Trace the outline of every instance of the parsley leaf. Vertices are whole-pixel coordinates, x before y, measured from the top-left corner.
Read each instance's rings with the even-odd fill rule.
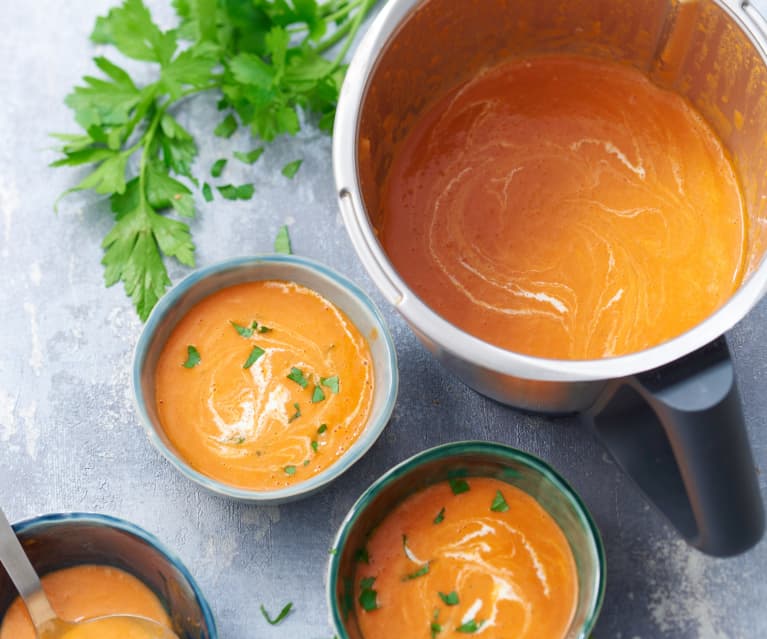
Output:
[[[465,492],[469,491],[470,489],[468,482],[464,479],[460,478],[449,479],[449,484],[454,495],[458,495]]]
[[[296,472],[296,467],[293,465],[288,465],[284,467],[284,472],[288,475],[293,476]]]
[[[292,247],[287,225],[282,225],[278,231],[274,244],[274,250],[276,253],[287,254],[292,254]]]
[[[442,507],[438,514],[437,515],[434,519],[433,521],[434,525],[442,523],[444,521],[445,513],[445,507]]]
[[[477,621],[473,619],[463,623],[455,629],[457,632],[467,634],[472,634],[478,631],[484,623],[484,621]]]
[[[249,338],[253,335],[254,331],[257,327],[257,323],[255,321],[249,326],[243,326],[233,321],[229,322],[241,337]]]
[[[377,595],[377,591],[372,588],[375,581],[375,577],[369,577],[367,578],[363,578],[360,582],[360,587],[361,591],[358,599],[361,607],[367,612],[372,612],[378,608]]]
[[[509,510],[509,506],[500,490],[498,490],[493,500],[490,510],[496,512],[506,512]]]
[[[289,418],[288,423],[290,423],[297,419],[301,416],[301,412],[299,403],[296,402],[292,404],[295,409],[295,413],[291,416]]]
[[[200,363],[201,359],[199,352],[194,345],[189,345],[187,348],[187,357],[186,361],[182,365],[186,368],[192,368],[196,366]]]
[[[293,607],[292,602],[289,602],[283,607],[277,616],[273,620],[270,616],[263,605],[260,606],[260,609],[263,616],[270,625],[277,625],[285,619],[290,613]]]
[[[324,424],[324,423],[320,425],[317,431],[318,434],[322,434],[328,429],[327,424]]]
[[[264,147],[260,147],[248,152],[243,152],[237,151],[233,152],[233,156],[237,159],[244,163],[251,165],[253,164],[260,158],[264,151]]]
[[[368,564],[370,563],[369,553],[366,547],[361,547],[356,551],[355,556],[355,560],[358,562]]]
[[[290,179],[291,179],[295,176],[302,164],[303,160],[299,159],[288,163],[282,169],[282,174]]]
[[[453,606],[458,605],[459,601],[458,595],[456,591],[453,591],[447,594],[438,591],[438,594],[443,603],[448,606]]]
[[[435,608],[433,615],[433,619],[430,625],[431,639],[436,639],[437,634],[441,633],[443,629],[442,625],[438,623],[439,619],[439,609]]]
[[[249,356],[243,365],[243,369],[249,369],[259,358],[265,354],[265,350],[258,346],[254,346]]]
[[[225,167],[228,162],[228,160],[224,158],[220,158],[214,162],[211,168],[210,173],[212,177],[216,178],[220,177]]]
[[[315,385],[314,388],[311,399],[311,403],[318,403],[322,401],[326,398],[324,393],[320,387],[320,386]]]
[[[423,564],[420,568],[413,572],[406,575],[402,578],[402,581],[407,581],[415,579],[425,575],[429,573],[430,569],[430,563],[428,562]]]
[[[142,0],[124,0],[96,21],[90,39],[139,63],[135,76],[102,54],[93,59],[99,75],[85,76],[64,100],[81,130],[74,134],[56,134],[62,155],[53,166],[90,167],[79,183],[64,193],[86,190],[109,196],[116,221],[103,242],[106,285],[121,281],[143,321],[171,283],[163,258],[174,258],[186,266],[193,267],[195,247],[187,224],[168,217],[168,213],[190,218],[194,213],[194,201],[186,179],[199,188],[191,171],[198,151],[196,140],[171,114],[188,97],[204,91],[216,91],[223,119],[213,129],[213,134],[228,138],[241,126],[263,141],[300,130],[299,109],[317,115],[321,130],[330,131],[344,74],[347,53],[375,0],[334,0],[320,4],[314,0],[240,2],[208,0],[173,0],[179,24],[163,30]],[[220,193],[226,198],[244,200],[254,197],[253,184],[226,187]],[[263,146],[234,156],[240,161],[256,162]],[[276,252],[291,251],[286,228]],[[300,166],[300,160],[285,165],[284,174],[293,177]],[[206,202],[213,200],[213,187],[203,182],[201,192]]]
[[[339,379],[337,375],[331,377],[323,378],[322,377],[320,381],[322,385],[330,389],[332,393],[337,394],[339,391]]]
[[[296,367],[292,367],[290,373],[286,377],[299,385],[303,388],[305,388],[308,386],[309,382],[302,370]]]

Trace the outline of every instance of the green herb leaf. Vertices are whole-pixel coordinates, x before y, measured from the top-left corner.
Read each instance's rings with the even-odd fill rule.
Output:
[[[361,547],[356,551],[355,556],[355,560],[358,562],[368,564],[370,563],[369,553],[366,547]]]
[[[247,152],[234,151],[233,155],[234,157],[244,163],[251,165],[253,164],[260,158],[264,151],[264,147],[259,147],[251,151]]]
[[[287,254],[292,254],[292,247],[287,225],[282,225],[278,231],[274,244],[274,250],[276,253]]]
[[[187,346],[187,360],[183,363],[183,367],[188,368],[192,368],[196,366],[200,363],[201,359],[199,351],[192,345]]]
[[[473,619],[463,623],[455,629],[457,632],[467,634],[472,634],[478,631],[484,623],[484,621],[477,621]]]
[[[330,389],[332,393],[337,394],[339,391],[339,379],[337,375],[325,378],[321,378],[320,382],[324,386]]]
[[[207,182],[202,185],[202,194],[206,202],[210,202],[214,200],[212,189],[210,185]]]
[[[303,388],[307,388],[309,382],[302,370],[296,367],[292,367],[290,372],[287,376],[287,378],[301,386]]]
[[[491,511],[498,512],[506,512],[510,509],[503,495],[499,489],[496,494],[490,507]]]
[[[249,369],[259,358],[265,354],[265,350],[255,345],[252,349],[250,354],[247,359],[243,365],[243,369]]]
[[[252,184],[246,184],[238,186],[230,185],[231,184],[217,187],[218,190],[225,199],[232,200],[247,200],[251,198],[254,192],[254,188]]]
[[[282,169],[282,174],[290,179],[294,177],[300,168],[302,164],[303,160],[299,159],[288,163]]]
[[[430,565],[428,561],[415,571],[406,575],[402,579],[402,581],[407,581],[415,579],[428,574],[430,570]]]
[[[453,591],[447,594],[440,592],[438,594],[443,603],[448,606],[453,606],[458,605],[459,601],[459,597],[456,591]]]
[[[296,467],[293,465],[288,465],[284,467],[284,472],[288,475],[294,475],[296,472]]]
[[[438,634],[442,632],[443,628],[442,625],[438,623],[439,619],[439,609],[435,608],[433,615],[433,619],[430,625],[431,639],[435,639]]]
[[[264,334],[262,333],[267,333],[272,331],[273,330],[269,327],[262,325],[258,328],[258,332]]]
[[[314,388],[311,399],[311,403],[318,403],[322,401],[326,398],[324,393],[320,387],[320,386],[315,385]]]
[[[214,128],[214,134],[219,137],[230,138],[238,128],[237,122],[233,115],[231,113]]]
[[[310,445],[311,445],[312,450],[316,453],[318,450],[319,445],[317,441],[316,440],[312,440]]]
[[[459,478],[454,478],[449,480],[449,484],[454,495],[458,495],[465,492],[469,491],[470,489],[468,482],[466,480]]]
[[[278,624],[284,620],[290,613],[293,607],[292,602],[289,602],[283,607],[277,616],[273,620],[270,616],[263,605],[260,606],[261,613],[268,623],[273,626]]]
[[[317,433],[321,435],[322,434],[328,429],[327,424],[324,424],[324,423],[320,425],[317,431]]]
[[[288,421],[290,423],[299,418],[301,415],[300,405],[296,402],[297,403],[293,403],[293,405],[295,409],[295,413],[290,417]]]
[[[228,162],[228,160],[224,158],[220,158],[214,162],[211,168],[210,173],[212,177],[216,178],[220,177],[222,173]]]
[[[445,513],[445,507],[442,507],[438,514],[437,515],[434,519],[433,521],[434,525],[442,523],[444,521]]]
[[[372,588],[375,581],[375,577],[369,577],[367,578],[363,578],[360,582],[360,587],[361,591],[359,597],[360,606],[367,612],[375,611],[379,606],[377,600],[377,591]]]
[[[250,338],[253,334],[254,330],[253,326],[249,327],[243,326],[233,321],[229,322],[241,337]]]

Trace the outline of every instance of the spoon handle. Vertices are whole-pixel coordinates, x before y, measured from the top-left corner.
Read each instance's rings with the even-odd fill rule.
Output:
[[[39,578],[4,513],[0,507],[0,561],[18,591],[26,606],[36,628],[57,617],[50,604],[44,592]]]

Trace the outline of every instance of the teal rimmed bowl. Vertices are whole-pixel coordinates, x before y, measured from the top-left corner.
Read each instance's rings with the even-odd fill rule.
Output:
[[[605,561],[603,545],[596,525],[577,493],[547,464],[534,456],[501,444],[484,442],[458,442],[444,445],[421,452],[390,470],[371,485],[352,507],[340,527],[329,563],[327,591],[331,623],[340,639],[364,639],[356,621],[357,583],[355,576],[358,549],[364,547],[366,538],[390,511],[412,494],[429,486],[456,477],[492,477],[519,488],[533,497],[555,520],[566,536],[575,559],[578,582],[577,608],[570,629],[563,639],[586,639],[595,624],[603,601],[605,582]]]
[[[84,564],[96,564],[113,566],[135,576],[152,590],[164,606],[180,639],[218,639],[218,634],[212,612],[199,587],[183,563],[154,536],[137,526],[121,519],[98,514],[84,513],[63,513],[43,515],[19,522],[13,528],[37,572],[42,575],[56,570]],[[4,569],[0,565],[0,621],[17,595],[16,591]]]
[[[262,255],[251,257],[235,258],[194,271],[169,291],[159,302],[146,322],[135,349],[132,380],[136,410],[149,440],[174,467],[185,476],[215,494],[255,503],[281,503],[308,496],[338,477],[362,457],[377,439],[390,418],[397,397],[398,377],[396,353],[392,338],[380,312],[370,298],[351,281],[318,262],[293,255]],[[289,487],[268,491],[259,491],[240,488],[215,479],[196,470],[178,453],[163,431],[156,409],[154,382],[154,374],[159,356],[173,329],[195,304],[219,290],[242,283],[272,279],[293,281],[319,293],[343,311],[366,339],[371,352],[375,378],[372,410],[368,423],[361,435],[333,465],[313,477]]]

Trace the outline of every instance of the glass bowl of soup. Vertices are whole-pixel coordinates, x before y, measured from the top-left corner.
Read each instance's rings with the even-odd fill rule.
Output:
[[[339,529],[329,563],[328,594],[331,622],[340,639],[376,639],[380,637],[436,637],[476,633],[519,638],[578,639],[587,637],[596,622],[605,589],[605,560],[601,538],[592,517],[574,490],[546,463],[526,453],[501,444],[482,442],[457,442],[433,448],[404,461],[377,480],[353,506]]]
[[[13,527],[41,580],[55,611],[64,619],[74,621],[112,614],[133,614],[148,617],[171,628],[182,639],[217,639],[218,635],[212,612],[197,583],[182,562],[151,534],[129,522],[105,515],[84,513],[45,514],[16,523]],[[34,631],[13,585],[4,569],[0,566],[0,636],[4,639],[35,639]]]
[[[181,473],[216,494],[253,502],[278,503],[306,496],[341,475],[371,447],[389,420],[397,394],[398,376],[394,344],[379,310],[364,292],[343,276],[314,261],[291,255],[270,255],[233,259],[195,271],[174,288],[158,303],[139,338],[134,357],[133,384],[138,414],[150,441]]]

